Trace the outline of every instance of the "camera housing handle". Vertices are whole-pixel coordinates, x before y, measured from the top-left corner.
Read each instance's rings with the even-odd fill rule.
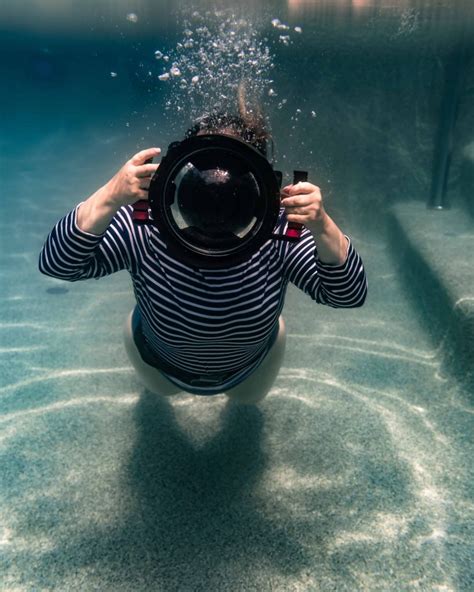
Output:
[[[272,238],[289,242],[297,242],[301,237],[302,232],[304,228],[304,224],[293,222],[288,222],[286,230],[284,234],[273,234]],[[293,170],[293,186],[299,182],[306,182],[308,178],[308,172],[300,170]],[[275,170],[281,186],[282,173]]]
[[[133,204],[132,219],[135,224],[140,225],[144,225],[151,224],[149,213],[149,204],[148,200],[139,200]],[[145,164],[150,164],[153,162],[153,158],[145,160]]]

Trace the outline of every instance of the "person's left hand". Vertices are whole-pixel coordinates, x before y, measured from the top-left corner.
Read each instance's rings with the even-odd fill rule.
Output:
[[[281,203],[285,210],[288,221],[303,224],[307,226],[314,226],[323,221],[326,215],[323,205],[320,188],[308,182],[300,182],[294,185],[289,185],[283,188],[281,192]]]

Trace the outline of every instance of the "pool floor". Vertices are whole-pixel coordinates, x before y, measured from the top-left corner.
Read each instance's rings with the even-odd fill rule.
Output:
[[[2,204],[1,301],[1,464],[0,589],[7,591],[251,591],[472,591],[472,410],[467,392],[442,371],[438,351],[400,279],[404,268],[384,238],[356,228],[346,229],[365,261],[370,293],[363,309],[336,310],[317,305],[293,287],[289,291],[284,313],[288,332],[286,360],[272,392],[260,405],[247,407],[229,403],[224,395],[206,398],[183,394],[167,400],[142,389],[127,359],[122,342],[122,324],[134,301],[126,272],[98,281],[68,284],[38,274],[37,255],[50,226],[85,196],[81,192],[105,182],[101,146],[87,158],[81,149],[81,137],[71,144],[70,135],[57,133],[4,158],[9,174],[5,184],[7,201]],[[125,137],[111,135],[108,143],[125,153],[129,146]],[[51,175],[48,166],[60,153],[60,170]]]

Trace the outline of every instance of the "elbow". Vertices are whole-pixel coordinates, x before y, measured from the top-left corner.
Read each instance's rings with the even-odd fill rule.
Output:
[[[350,307],[353,308],[359,308],[363,306],[366,300],[367,296],[367,282],[365,281],[361,290],[356,300],[352,303]]]
[[[359,280],[352,291],[352,296],[350,302],[348,303],[348,307],[353,308],[359,308],[363,306],[365,302],[367,297],[368,287],[367,279],[365,274],[362,269],[359,275]]]
[[[42,251],[41,251],[38,262],[38,269],[41,274],[46,275],[52,277],[56,277],[51,271],[50,267],[45,264],[44,256],[44,252]]]
[[[360,308],[365,302],[367,295],[367,285],[365,281],[361,284],[357,288],[353,289],[351,293],[344,295],[327,292],[324,299],[320,298],[319,301],[334,308]]]
[[[57,269],[53,266],[48,264],[44,256],[43,252],[40,253],[38,264],[38,269],[41,274],[57,279],[70,282],[74,282],[82,279],[76,275],[66,274]]]
[[[364,292],[360,299],[351,306],[351,308],[359,308],[363,306],[366,300],[367,292]]]
[[[41,274],[51,277],[55,278],[59,278],[58,274],[51,265],[47,264],[45,255],[44,250],[42,250],[39,257],[38,264],[38,269]]]

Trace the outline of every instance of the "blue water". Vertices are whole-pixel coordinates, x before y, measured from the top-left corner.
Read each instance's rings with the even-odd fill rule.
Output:
[[[406,203],[417,216],[428,199],[433,147],[443,85],[437,66],[464,35],[469,13],[442,2],[384,3],[322,3],[321,11],[311,11],[307,3],[274,3],[252,15],[266,23],[261,34],[272,40],[272,17],[302,28],[291,45],[268,41],[274,55],[273,84],[279,96],[265,98],[275,135],[278,166],[289,176],[293,168],[306,168],[322,189],[328,211],[352,239],[363,258],[369,278],[369,296],[364,308],[344,311],[317,306],[295,289],[290,289],[285,307],[288,341],[285,363],[270,395],[254,408],[229,405],[224,397],[203,398],[184,394],[165,400],[143,390],[128,361],[122,344],[122,323],[133,305],[130,280],[124,272],[98,281],[69,284],[39,275],[36,261],[44,239],[57,219],[103,184],[137,149],[181,138],[187,125],[185,112],[177,118],[165,107],[173,91],[137,76],[158,47],[173,49],[183,29],[178,17],[153,3],[111,8],[98,2],[50,12],[47,7],[20,1],[2,16],[0,177],[1,183],[0,453],[1,457],[0,586],[1,590],[326,591],[467,591],[472,589],[472,392],[447,367],[437,335],[426,321],[419,298],[408,288],[410,263],[388,239],[385,220],[392,206]],[[472,107],[467,99],[473,76],[470,70],[456,140],[461,149],[472,141]],[[453,214],[465,212],[465,194],[455,177],[450,191]],[[473,229],[467,222],[459,239],[459,260]],[[459,150],[453,163],[454,177],[464,174]],[[125,18],[136,12],[137,23]]]

